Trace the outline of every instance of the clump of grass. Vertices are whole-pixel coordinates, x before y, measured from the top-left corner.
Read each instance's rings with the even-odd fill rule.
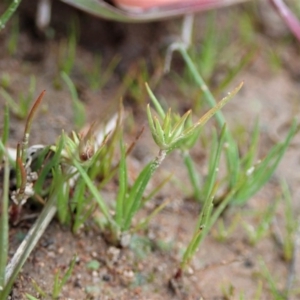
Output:
[[[298,130],[296,122],[294,121],[284,141],[274,146],[269,152],[263,160],[256,162],[259,134],[259,130],[258,123],[254,129],[250,148],[244,157],[240,158],[238,151],[238,146],[233,138],[229,129],[225,127],[225,118],[219,110],[215,115],[217,123],[222,130],[219,139],[214,136],[210,152],[208,166],[208,174],[204,183],[201,183],[199,174],[197,174],[195,164],[192,158],[189,154],[189,149],[194,143],[186,143],[181,148],[192,186],[194,190],[193,194],[196,199],[202,203],[202,209],[193,235],[185,251],[180,264],[172,280],[177,280],[181,278],[183,272],[190,263],[197,250],[210,230],[226,207],[233,204],[244,204],[270,179],[287,148],[291,140]],[[187,52],[185,48],[179,46],[177,50],[180,52],[191,74],[198,86],[202,89],[205,99],[210,106],[214,106],[216,102],[214,98]],[[266,233],[266,223],[270,224],[275,212],[274,207],[266,212],[267,219],[252,236],[251,240],[254,244]],[[221,154],[224,149],[225,152],[227,173],[221,180],[217,177],[220,161]],[[224,191],[222,195],[218,197],[218,191],[222,187]]]
[[[2,243],[4,251],[1,254],[1,284],[2,288],[0,300],[6,298],[17,275],[49,223],[57,212],[59,217],[62,222],[66,222],[66,208],[65,203],[68,203],[69,197],[68,191],[74,184],[71,179],[76,180],[73,167],[69,163],[77,158],[84,165],[87,159],[94,154],[94,149],[90,145],[90,136],[81,138],[74,133],[72,137],[68,137],[63,132],[56,144],[50,147],[41,147],[36,148],[28,147],[32,122],[45,92],[44,90],[35,102],[29,114],[25,125],[23,141],[18,146],[16,162],[17,184],[17,190],[13,193],[11,197],[14,201],[13,205],[20,209],[28,199],[33,197],[41,201],[45,205],[35,224],[34,224],[21,244],[9,264],[5,268],[4,265],[7,262],[6,239],[8,228],[5,224],[8,223],[7,199],[9,194],[7,181],[5,184],[3,199],[4,206],[2,211],[4,216],[1,217],[2,227],[1,238],[3,237]],[[68,271],[60,284],[57,276],[55,287],[53,293],[57,296],[70,273]],[[1,142],[1,155],[5,153],[4,145]],[[2,140],[6,140],[6,131],[5,129]],[[46,196],[46,202],[38,193]],[[49,175],[51,175],[52,180],[49,184]],[[4,170],[4,177],[7,178],[6,171]],[[5,159],[6,165],[9,159]],[[33,174],[39,173],[37,177]],[[8,120],[7,116],[4,120]]]
[[[92,70],[86,70],[85,75],[89,84],[90,88],[93,90],[99,90],[103,88],[111,78],[113,73],[120,61],[120,57],[118,55],[114,56],[105,69],[104,69],[102,65],[103,63],[101,56],[100,55],[94,57],[94,61]]]
[[[157,156],[145,166],[137,177],[132,186],[128,186],[128,180],[126,160],[126,151],[124,146],[121,141],[121,158],[119,166],[119,189],[116,200],[115,208],[115,212],[112,216],[109,212],[109,208],[102,198],[85,170],[75,161],[72,162],[85,182],[90,192],[95,198],[103,214],[104,220],[98,222],[102,228],[107,230],[106,238],[113,244],[120,244],[124,246],[128,243],[132,229],[132,223],[134,217],[144,204],[142,200],[145,190],[150,180],[156,171],[168,154],[190,140],[195,138],[198,134],[199,129],[224,105],[234,96],[241,87],[241,85],[208,112],[194,124],[187,122],[191,112],[189,111],[181,117],[171,111],[165,112],[147,85],[147,88],[156,110],[158,116],[153,116],[149,104],[147,110],[148,121],[153,138],[159,149]],[[161,208],[155,211],[156,214]]]
[[[141,58],[137,64],[133,65],[129,71],[126,75],[123,80],[124,89],[125,89],[127,93],[127,97],[136,103],[137,105],[144,106],[147,100],[148,94],[144,87],[146,81],[153,89],[157,84],[162,75],[162,71],[159,62],[154,62],[156,71],[153,75],[149,66],[145,60]]]
[[[8,93],[3,85],[2,84],[3,88],[0,88],[0,93],[5,100],[11,111],[15,116],[21,119],[25,119],[27,116],[29,112],[32,99],[36,89],[36,80],[35,76],[30,76],[30,81],[27,94],[21,93],[20,93],[18,97],[19,101],[15,101],[12,96]],[[5,86],[9,85],[9,80],[6,84],[4,81]]]
[[[226,157],[226,162],[227,172],[222,181],[228,185],[225,189],[228,193],[238,185],[240,186],[235,195],[234,203],[239,204],[243,204],[259,190],[269,180],[276,169],[292,138],[298,130],[294,121],[291,128],[283,142],[276,145],[270,150],[266,157],[260,160],[257,159],[259,136],[259,129],[258,122],[254,128],[248,152],[241,158],[238,152],[238,146],[232,136],[230,131],[226,128],[225,135],[226,147],[224,148]],[[198,173],[197,175],[195,164],[188,151],[189,147],[185,147],[183,154],[184,159],[193,188],[193,193],[196,200],[203,201],[203,189],[205,192],[205,185],[201,190],[200,177]],[[184,48],[178,48],[185,61],[198,86],[202,89],[207,103],[211,106],[215,105],[216,101],[201,76],[195,65]],[[220,111],[216,113],[216,119],[220,129],[225,123],[225,118]],[[213,154],[209,159],[213,161]]]

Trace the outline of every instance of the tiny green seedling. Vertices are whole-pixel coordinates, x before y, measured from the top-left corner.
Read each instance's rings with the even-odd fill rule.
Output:
[[[74,256],[67,269],[64,275],[61,278],[60,271],[59,269],[57,272],[54,278],[54,282],[52,290],[51,297],[53,299],[58,299],[62,291],[62,289],[65,285],[71,276],[72,273],[76,262],[77,257],[75,256]],[[34,287],[38,294],[44,298],[47,298],[47,294],[33,279],[32,281],[33,287]],[[37,300],[39,299],[31,295],[27,294],[26,295],[27,299],[30,300]]]
[[[240,222],[240,218],[241,218],[240,214],[236,214],[230,221],[230,225],[226,226],[223,218],[222,217],[217,221],[215,230],[213,232],[214,237],[220,242],[224,242],[228,240],[231,236],[235,230],[238,226]]]
[[[260,260],[259,258],[259,263],[261,271],[260,275],[267,281],[269,288],[271,296],[272,294],[272,299],[277,300],[283,300],[288,298],[288,296],[285,291],[282,291],[279,289],[277,279],[275,279],[275,275],[271,273],[262,258]]]
[[[290,191],[286,182],[282,182],[282,190],[284,205],[284,210],[285,224],[284,228],[282,244],[283,250],[283,256],[286,261],[291,262],[292,262],[293,258],[295,254],[296,249],[297,231],[300,223],[300,219],[296,217],[293,206],[292,201],[292,197]]]
[[[11,55],[15,55],[15,54],[17,50],[19,38],[19,33],[20,35],[19,28],[19,22],[18,17],[14,17],[12,21],[13,22],[12,27],[11,33],[9,37],[9,39],[7,45],[8,53]]]
[[[32,99],[35,92],[36,86],[36,80],[34,76],[31,76],[28,90],[27,94],[20,93],[18,97],[19,101],[18,102],[14,100],[12,96],[3,88],[0,88],[0,93],[5,100],[10,109],[14,115],[21,119],[25,119],[27,116],[29,112]]]
[[[104,70],[103,65],[103,61],[100,55],[96,55],[98,56],[94,56],[93,62],[94,60],[93,66],[91,70],[86,70],[85,73],[85,78],[86,76],[88,82],[91,89],[96,91],[102,89],[109,81],[113,75],[113,73],[118,65],[121,59],[120,59],[119,55],[114,56]]]
[[[59,71],[62,72],[67,73],[65,74],[70,75],[71,71],[73,70],[76,59],[76,49],[78,37],[79,28],[78,27],[78,22],[74,19],[72,23],[71,22],[69,37],[68,35],[68,40],[63,40],[60,45],[59,52],[59,59],[58,63]]]
[[[257,227],[252,226],[252,225],[245,222],[242,222],[242,224],[247,233],[249,242],[252,246],[256,245],[270,230],[270,228],[275,216],[279,201],[279,197],[275,202],[270,204],[265,211],[261,212],[258,213],[259,216],[258,225]]]
[[[128,93],[128,97],[133,99],[138,105],[144,106],[147,100],[147,96],[148,96],[147,92],[144,87],[146,82],[150,84],[153,88],[157,85],[159,77],[163,73],[158,71],[154,74],[150,74],[149,67],[144,59],[140,59],[137,64],[132,67],[124,78],[123,83],[124,87]],[[156,62],[152,62],[159,71],[159,64],[157,67]]]

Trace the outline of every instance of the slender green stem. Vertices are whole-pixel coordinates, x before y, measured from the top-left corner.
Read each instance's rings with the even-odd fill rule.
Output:
[[[188,151],[184,151],[183,156],[184,162],[187,168],[188,173],[191,183],[193,187],[193,190],[194,194],[193,196],[198,202],[201,198],[201,191],[200,187],[201,183],[199,175],[200,174],[196,171],[194,162],[189,152]]]
[[[0,258],[0,298],[2,297],[2,293],[1,291],[4,287],[5,283],[5,269],[7,261],[8,247],[8,205],[9,183],[9,166],[8,157],[7,154],[4,163],[4,174],[2,192],[2,194],[0,189],[0,193],[2,197],[0,205],[0,246],[1,251]]]
[[[7,9],[0,18],[0,31],[4,28],[6,24],[18,7],[21,1],[22,0],[13,0]]]
[[[3,128],[2,139],[2,143],[5,145],[8,140],[9,134],[9,126],[10,120],[9,109],[8,105],[5,105],[4,114],[4,121]]]
[[[233,186],[235,185],[238,179],[239,164],[239,160],[238,149],[236,144],[229,130],[226,128],[225,134],[226,140],[228,143],[228,147],[226,153],[227,164],[231,175],[231,180],[230,185]],[[191,59],[187,52],[187,50],[183,47],[179,47],[178,50],[181,54],[186,63],[196,82],[202,90],[204,94],[206,102],[212,107],[216,106],[217,103],[214,97],[198,71],[194,63]],[[220,110],[215,113],[216,119],[220,128],[222,128],[226,122],[225,118]]]
[[[24,134],[21,149],[22,161],[25,165],[27,155],[27,151],[29,140],[31,128],[33,120],[33,119],[42,100],[46,91],[44,90],[39,96],[32,107],[29,113],[26,121],[25,126]]]
[[[80,175],[85,182],[89,189],[91,193],[92,193],[107,221],[114,226],[116,226],[116,224],[109,212],[108,208],[105,203],[98,191],[90,179],[88,175],[82,166],[75,160],[73,160],[73,163],[76,168],[80,174]]]
[[[154,173],[161,164],[165,158],[167,154],[167,150],[160,149],[158,154],[156,158],[145,167],[140,174],[131,190],[130,195],[127,200],[127,206],[125,209],[125,215],[124,230],[128,230],[131,224],[133,217],[137,211],[141,208],[142,202],[142,197],[145,190],[148,184]]]
[[[206,100],[208,104],[212,107],[214,107],[217,103],[214,97],[210,91],[208,87],[199,73],[194,63],[188,54],[186,49],[183,47],[181,47],[177,50],[180,52],[184,59],[190,71],[193,75],[196,82],[199,86],[203,92]],[[221,111],[217,111],[215,115],[217,120],[220,127],[222,127],[226,121]]]
[[[35,223],[31,228],[26,237],[21,244],[18,249],[15,253],[10,263],[6,268],[5,280],[6,284],[2,294],[8,295],[16,277],[32,251],[43,234],[49,224],[53,218],[57,210],[56,205],[56,200],[57,202],[56,196],[52,196],[47,202],[46,206],[44,208]]]

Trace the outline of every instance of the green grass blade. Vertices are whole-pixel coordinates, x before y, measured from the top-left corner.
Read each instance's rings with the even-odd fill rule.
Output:
[[[3,158],[5,153],[5,146],[8,140],[9,134],[9,123],[10,125],[9,109],[7,105],[5,107],[4,115],[4,119],[3,130],[1,140],[0,156],[0,160],[1,162]],[[9,157],[5,158],[9,161]]]
[[[12,110],[13,114],[22,119],[25,118],[26,115],[21,111],[20,107],[10,95],[5,90],[1,88],[0,91],[0,93],[5,100],[7,104],[10,108]]]
[[[256,47],[255,47],[251,49],[250,49],[248,53],[244,55],[239,64],[232,69],[230,69],[227,75],[224,79],[218,86],[218,91],[223,91],[233,80],[239,73],[251,63],[257,51]]]
[[[111,216],[109,212],[109,210],[104,200],[101,196],[95,185],[93,183],[84,169],[80,164],[80,163],[75,160],[73,160],[73,163],[83,180],[84,180],[90,191],[94,197],[106,219],[110,224],[115,225],[115,223]]]
[[[153,162],[151,162],[145,167],[139,175],[134,184],[132,188],[126,201],[126,207],[125,211],[126,215],[125,216],[124,229],[127,230],[129,229],[131,222],[133,217],[140,207],[143,194],[148,183],[154,171],[153,168]]]
[[[220,111],[224,105],[228,103],[239,91],[242,87],[243,86],[243,82],[241,82],[232,92],[228,93],[228,95],[221,100],[212,108],[199,119],[193,127],[187,130],[186,134],[187,134],[195,128],[201,127],[205,125],[208,120],[210,120],[211,117],[215,115],[219,115]],[[226,138],[228,138],[229,131],[227,130],[225,131],[226,135]],[[221,128],[224,126],[225,122],[223,122],[221,126]]]
[[[177,121],[174,127],[171,132],[170,136],[170,140],[176,139],[176,137],[180,136],[183,131],[187,120],[191,114],[191,110],[189,110]]]
[[[9,112],[9,108],[6,104],[4,111],[4,121],[2,135],[2,141],[3,145],[6,145],[7,141],[8,141],[9,133],[10,115]]]
[[[161,119],[164,119],[165,117],[165,113],[162,107],[159,102],[150,88],[146,82],[146,88],[149,96],[152,101],[157,112]]]
[[[87,217],[85,209],[86,207],[86,202],[87,200],[85,196],[86,185],[84,180],[81,178],[79,178],[76,183],[72,199],[71,200],[75,208],[75,214],[73,226],[72,230],[75,234],[77,231],[85,221]]]
[[[296,228],[297,230],[297,222],[295,222],[295,217],[292,198],[288,185],[286,181],[282,181],[281,186],[283,197],[284,205],[285,225],[285,229],[283,241],[283,251],[284,257],[286,261],[291,261],[293,257],[293,253],[295,248],[295,237],[294,239]]]
[[[207,25],[206,23],[205,35],[203,39],[203,44],[201,44],[201,50],[200,56],[197,61],[199,62],[202,71],[203,77],[207,79],[212,76],[216,68],[218,59],[218,51],[217,42],[219,39],[219,35],[216,29],[216,13],[210,11]]]
[[[68,207],[69,199],[70,185],[67,178],[67,175],[63,173],[62,169],[60,165],[56,165],[52,171],[53,177],[52,185],[51,186],[52,190],[51,192],[57,196],[57,213],[59,221],[63,224],[66,224],[68,220],[69,214],[68,215],[69,209],[69,205]]]
[[[203,92],[206,100],[210,107],[214,107],[217,103],[214,97],[208,88],[197,69],[194,63],[191,59],[186,50],[182,46],[179,50],[193,77],[195,81],[199,86]],[[220,127],[224,126],[225,120],[225,119],[222,113],[221,112],[217,112],[216,114],[216,118]]]
[[[226,126],[224,126],[220,135],[220,139],[218,144],[217,142],[217,138],[215,138],[216,148],[216,150],[212,152],[211,161],[208,175],[206,181],[206,183],[204,187],[202,193],[205,200],[211,193],[215,184],[218,172],[218,168],[220,161],[222,151],[225,139],[225,136]]]
[[[4,12],[0,18],[0,32],[3,29],[8,21],[12,16],[18,7],[21,1],[22,0],[13,0],[5,12]]]
[[[163,130],[159,121],[156,116],[154,116],[154,120],[155,128],[158,138],[160,142],[158,145],[160,148],[164,147],[166,142],[165,139],[165,134]]]
[[[187,248],[184,253],[182,260],[180,264],[180,268],[183,270],[189,263],[193,256],[197,250],[202,239],[203,234],[205,229],[206,229],[211,216],[212,211],[213,207],[213,199],[214,199],[213,195],[209,195],[206,199],[204,203],[203,208],[199,217],[199,219],[197,223],[197,227],[191,240]]]
[[[156,130],[153,119],[154,119],[151,112],[150,106],[148,103],[147,108],[147,112],[148,122],[152,136],[156,144],[158,145],[160,144],[160,140],[159,136],[156,132]]]
[[[226,140],[228,144],[226,155],[227,165],[230,175],[231,173],[230,183],[231,187],[235,185],[238,179],[239,165],[239,161],[238,148],[228,129],[226,132]],[[197,69],[194,63],[191,59],[184,47],[180,47],[179,50],[193,77],[195,81],[199,86],[203,92],[206,101],[210,107],[215,107],[217,103],[214,97],[208,88]],[[221,127],[226,123],[224,116],[220,110],[215,110],[215,116],[218,123],[219,127]]]
[[[201,188],[200,190],[201,183],[200,176],[196,169],[194,162],[189,152],[188,151],[184,151],[183,156],[184,163],[187,169],[189,178],[193,188],[193,196],[198,202],[201,198]]]
[[[153,218],[163,209],[164,209],[164,207],[170,203],[170,199],[168,199],[165,201],[157,207],[141,222],[133,229],[133,232],[135,232],[143,228],[147,228],[146,227]]]
[[[35,184],[34,188],[37,193],[41,193],[42,189],[43,189],[43,185],[47,177],[50,173],[52,168],[53,168],[58,165],[61,161],[61,159],[62,151],[65,145],[65,141],[64,136],[63,134],[60,138],[53,157],[50,160],[43,168],[40,173],[38,179]],[[49,147],[46,147],[41,153],[38,158],[44,159],[45,157],[49,152]],[[38,161],[37,164],[40,165],[43,163]]]
[[[296,121],[294,121],[290,129],[284,142],[273,147],[265,158],[254,170],[252,174],[248,175],[246,174],[242,184],[236,198],[232,203],[241,204],[243,203],[253,195],[271,178],[288,147],[292,138],[296,134],[298,125],[297,127]]]
[[[82,128],[85,123],[85,118],[86,120],[85,114],[85,110],[84,106],[79,99],[77,91],[75,86],[70,77],[65,72],[61,72],[61,76],[64,81],[66,84],[71,94],[71,98],[73,103],[74,119],[74,121],[75,125],[79,128]]]
[[[172,115],[171,108],[169,108],[165,117],[163,121],[163,124],[162,128],[165,134],[166,139],[168,140],[169,136],[170,138],[170,134],[172,127]]]
[[[255,158],[257,154],[260,130],[259,132],[259,124],[257,120],[256,122],[252,133],[252,137],[250,139],[250,147],[247,153],[243,158],[241,162],[241,164],[245,170],[249,170],[252,166],[253,168]]]
[[[27,259],[39,240],[42,235],[54,216],[56,212],[56,196],[51,196],[48,200],[44,208],[36,221],[27,234],[27,235],[21,244],[18,249],[14,254],[14,256],[6,268],[6,274],[5,278],[6,284],[2,294],[8,295],[13,284],[17,276]]]

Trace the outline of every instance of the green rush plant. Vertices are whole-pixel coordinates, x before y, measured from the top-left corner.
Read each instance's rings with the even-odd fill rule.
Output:
[[[220,154],[226,138],[226,129],[224,126],[216,147],[214,146],[209,159],[209,169],[206,182],[202,185],[204,187],[201,191],[201,196],[203,193],[202,209],[192,238],[185,251],[179,267],[174,277],[176,279],[180,278],[183,271],[190,262],[202,242],[210,230],[227,206],[231,204],[243,204],[263,186],[269,179],[273,173],[291,140],[297,130],[297,125],[294,121],[284,142],[274,146],[264,160],[256,167],[251,167],[251,173],[249,170],[250,166],[253,166],[253,152],[250,150],[251,155],[248,155],[246,161],[250,160],[252,162],[244,172],[240,172],[238,178],[236,185],[226,191],[226,192],[221,198],[217,199],[217,192],[220,187],[222,180],[217,182],[217,172],[220,159]],[[251,241],[255,243],[265,234],[267,227],[273,218],[275,210],[272,203],[264,214],[264,221],[259,228],[252,233]],[[216,143],[216,138],[213,142]]]
[[[87,171],[75,160],[73,162],[74,167],[78,170],[80,176],[85,182],[89,191],[93,196],[98,204],[103,214],[103,218],[97,220],[102,228],[107,230],[106,236],[109,241],[114,244],[120,243],[124,246],[128,244],[133,229],[132,227],[133,219],[137,212],[141,209],[144,204],[143,197],[146,187],[156,171],[168,154],[190,140],[195,138],[199,133],[199,129],[238,92],[242,85],[241,83],[235,90],[222,100],[195,123],[186,122],[192,112],[189,111],[181,117],[169,110],[165,112],[152,92],[147,85],[147,89],[158,116],[153,115],[148,104],[147,111],[148,120],[153,139],[159,148],[157,156],[143,168],[131,187],[128,184],[128,180],[126,160],[126,151],[124,146],[121,142],[121,158],[119,166],[119,189],[116,200],[115,212],[112,216],[109,212],[109,208],[88,175]],[[162,206],[155,210],[152,215],[157,213],[167,204],[163,202]],[[141,221],[144,225],[149,219]]]
[[[238,152],[238,146],[228,128],[225,131],[225,140],[226,146],[224,150],[226,158],[226,174],[222,181],[227,185],[226,189],[229,194],[232,189],[235,190],[238,184],[239,188],[234,194],[233,202],[237,204],[243,204],[259,190],[271,177],[275,171],[291,140],[298,130],[296,123],[294,121],[284,141],[274,146],[264,158],[259,161],[257,159],[259,136],[259,129],[258,122],[254,128],[248,152],[241,158]],[[198,86],[202,89],[204,97],[209,106],[214,106],[216,102],[214,97],[208,88],[193,61],[188,54],[184,47],[179,47],[178,50],[181,54],[187,66]],[[187,143],[182,150],[184,162],[185,162],[193,189],[193,195],[196,200],[203,201],[203,192],[201,185],[200,175],[196,171],[195,163],[189,153],[189,146]],[[220,129],[225,123],[225,118],[221,111],[217,111],[215,116]],[[210,161],[213,156],[211,154]]]

